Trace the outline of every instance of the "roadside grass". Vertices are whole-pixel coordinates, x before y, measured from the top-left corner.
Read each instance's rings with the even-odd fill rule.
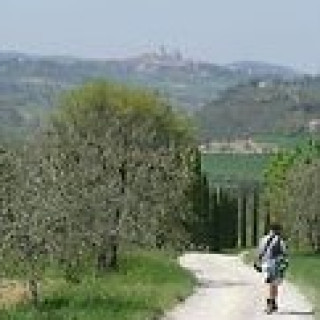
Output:
[[[288,276],[290,281],[298,285],[301,290],[315,306],[316,318],[320,320],[320,310],[319,306],[320,296],[320,254],[302,253],[294,253],[290,258],[290,267]]]
[[[172,308],[175,304],[191,294],[195,281],[190,273],[179,266],[174,257],[158,252],[136,252],[121,256],[119,271],[97,276],[88,274],[83,277],[80,284],[73,284],[67,283],[56,273],[57,277],[44,280],[41,303],[35,308],[29,304],[19,304],[13,307],[0,310],[0,320],[8,320],[109,320],[135,320],[158,319],[164,311]],[[51,276],[56,272],[50,269]]]
[[[231,248],[227,249],[222,249],[220,253],[230,255],[236,255],[236,256],[242,253],[243,251],[243,249],[239,248]]]
[[[289,255],[289,261],[290,261],[287,278],[291,282],[297,285],[301,291],[309,300],[313,304],[315,311],[317,320],[320,320],[320,311],[319,307],[320,295],[320,254],[298,252],[294,252]],[[248,264],[252,264],[254,259],[254,250],[248,250],[242,255],[244,262]]]

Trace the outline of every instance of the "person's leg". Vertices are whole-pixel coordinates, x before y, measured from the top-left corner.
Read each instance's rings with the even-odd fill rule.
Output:
[[[273,312],[273,287],[272,283],[267,283],[267,292],[266,307],[265,311],[269,314]]]
[[[270,291],[269,294],[270,292],[269,296],[271,300],[272,299],[277,300],[278,294],[278,284],[274,282],[270,284]]]
[[[277,300],[278,298],[278,284],[276,280],[273,278],[271,276],[268,280],[268,285],[267,283],[268,288],[267,295],[267,303],[266,312],[269,314],[273,312],[278,310]]]
[[[274,265],[272,261],[268,261],[265,266],[264,271],[264,278],[266,285],[266,297],[267,295],[266,303],[266,307],[265,311],[269,314],[273,313],[272,312],[277,310],[277,306],[276,302],[278,294],[278,288],[276,280],[275,273]]]
[[[277,304],[278,298],[278,284],[275,282],[274,282],[270,284],[270,298],[272,302],[273,310],[277,310],[278,308],[278,302]]]

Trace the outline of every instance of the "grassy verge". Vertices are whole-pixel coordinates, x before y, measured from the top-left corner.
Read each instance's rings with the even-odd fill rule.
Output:
[[[309,299],[317,309],[316,310],[316,319],[320,319],[320,310],[318,306],[320,299],[320,255],[311,254],[307,254],[295,253],[290,259],[289,280],[298,285],[302,291]]]
[[[297,285],[309,300],[315,307],[316,315],[316,319],[320,320],[320,310],[318,306],[320,299],[320,255],[313,254],[309,253],[291,253],[289,259],[290,257],[290,263],[288,271],[288,277],[289,281]],[[249,264],[253,263],[254,255],[254,250],[248,250],[243,256],[244,261]]]
[[[81,283],[76,285],[71,285],[59,277],[48,279],[44,283],[42,300],[39,307],[35,309],[29,305],[21,305],[5,310],[0,310],[0,319],[21,320],[101,320],[127,320],[138,320],[155,319],[166,310],[191,293],[195,281],[188,272],[180,268],[174,259],[162,253],[154,252],[141,252],[126,255],[121,258],[119,271],[96,277],[88,275],[83,277]]]

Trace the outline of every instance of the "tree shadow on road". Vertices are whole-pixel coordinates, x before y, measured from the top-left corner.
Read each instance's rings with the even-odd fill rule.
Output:
[[[229,287],[244,286],[248,286],[252,285],[251,283],[243,281],[219,281],[204,279],[199,279],[199,281],[198,282],[201,287],[208,288],[222,288]]]

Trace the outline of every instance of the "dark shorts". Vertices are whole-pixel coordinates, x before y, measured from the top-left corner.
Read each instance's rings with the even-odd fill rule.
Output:
[[[277,262],[276,259],[270,259],[270,260],[263,261],[261,266],[262,268],[262,273],[265,283],[270,283],[281,284],[283,280],[284,275],[282,271],[281,273]]]

